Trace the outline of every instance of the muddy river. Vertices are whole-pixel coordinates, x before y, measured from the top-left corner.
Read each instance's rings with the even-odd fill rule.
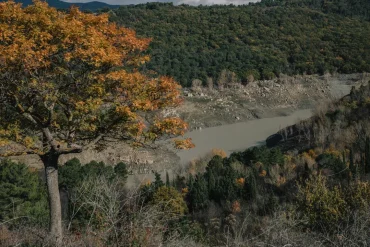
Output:
[[[300,120],[306,119],[312,116],[312,112],[309,108],[305,110],[298,110],[287,116],[260,119],[239,123],[214,127],[192,131],[187,133],[185,137],[192,139],[196,146],[196,147],[190,150],[185,150],[177,152],[178,155],[181,159],[181,163],[186,163],[195,158],[203,155],[215,148],[223,149],[228,154],[229,154],[235,151],[241,151],[253,146],[259,145],[264,143],[266,138],[280,130],[280,129],[293,124]]]

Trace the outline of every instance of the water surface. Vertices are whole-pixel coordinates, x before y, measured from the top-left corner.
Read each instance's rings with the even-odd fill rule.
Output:
[[[309,108],[305,110],[299,110],[292,113],[291,115],[278,117],[258,119],[245,122],[213,127],[189,132],[184,136],[187,138],[192,138],[193,142],[196,146],[196,147],[190,150],[184,150],[177,152],[178,156],[180,157],[183,164],[188,162],[197,157],[203,156],[214,148],[223,149],[228,155],[235,151],[241,151],[253,146],[263,144],[266,138],[283,128],[294,124],[300,120],[306,119],[312,116],[312,112]]]

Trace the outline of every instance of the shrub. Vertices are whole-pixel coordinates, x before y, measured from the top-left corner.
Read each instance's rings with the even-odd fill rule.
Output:
[[[345,198],[351,211],[357,211],[364,212],[368,210],[370,205],[370,184],[367,182],[358,182],[351,184],[347,189],[345,194]]]
[[[172,187],[163,186],[159,188],[158,188],[156,192],[154,194],[152,202],[155,205],[160,206],[161,210],[167,213],[169,217],[170,216],[179,216],[183,215],[188,212],[188,209],[186,204],[181,194],[176,189]]]

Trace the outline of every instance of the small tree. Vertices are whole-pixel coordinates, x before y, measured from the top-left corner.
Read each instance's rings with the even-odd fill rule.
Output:
[[[148,47],[150,40],[137,38],[134,31],[108,22],[108,14],[98,15],[83,13],[72,7],[68,13],[60,12],[41,1],[35,0],[33,5],[24,8],[12,1],[0,3],[0,83],[1,87],[0,102],[0,144],[5,145],[10,142],[16,142],[24,145],[25,149],[21,153],[38,154],[45,166],[50,208],[50,238],[58,244],[62,241],[61,205],[58,184],[58,159],[61,154],[78,153],[109,137],[124,140],[132,144],[139,145],[155,140],[162,136],[183,135],[188,125],[179,118],[164,118],[159,114],[159,110],[166,107],[173,107],[181,104],[179,86],[171,77],[150,78],[138,72],[137,67],[150,59],[141,53]],[[193,144],[188,140],[182,141],[176,140],[177,147],[190,148]],[[5,155],[16,155],[20,153],[9,152]]]
[[[191,89],[195,92],[200,93],[202,90],[202,81],[199,79],[195,79],[192,81],[192,85]]]
[[[207,77],[206,83],[207,83],[208,90],[211,91],[212,91],[214,86],[213,79],[212,77]]]
[[[223,70],[222,70],[218,79],[218,86],[219,90],[223,90],[225,86],[234,86],[239,83],[239,81],[237,77],[236,73],[233,72],[225,69]]]
[[[170,181],[168,171],[166,171],[166,186],[169,187],[170,187]]]

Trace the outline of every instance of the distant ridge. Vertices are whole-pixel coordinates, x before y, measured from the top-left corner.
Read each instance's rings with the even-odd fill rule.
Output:
[[[106,8],[111,8],[111,9],[120,7],[118,6],[120,5],[111,5],[104,3],[96,1],[85,3],[69,3],[58,0],[46,0],[47,3],[48,1],[49,6],[54,7],[60,9],[67,9],[71,7],[72,6],[76,6],[80,8],[82,10],[86,10],[95,11],[99,9]],[[32,0],[15,0],[15,2],[22,3],[24,7],[25,6],[32,4]],[[0,2],[5,2],[5,0],[0,0]]]

